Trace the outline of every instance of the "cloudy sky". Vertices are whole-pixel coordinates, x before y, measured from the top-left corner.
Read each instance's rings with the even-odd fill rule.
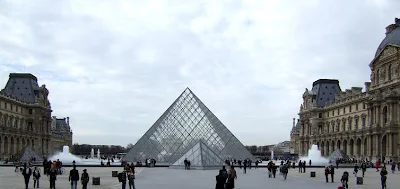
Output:
[[[178,0],[87,0],[55,1],[0,0],[0,85],[5,86],[10,72],[30,72],[37,76],[40,84],[46,84],[49,90],[54,115],[61,117],[69,116],[74,134],[74,143],[109,144],[126,145],[137,141],[179,95],[186,87],[190,88],[245,145],[264,145],[288,140],[293,118],[297,116],[305,88],[311,88],[312,82],[320,78],[339,79],[343,90],[352,86],[363,86],[369,79],[369,65],[380,42],[385,36],[385,26],[394,23],[394,17],[399,16],[400,1],[394,0],[298,0],[200,0],[196,1]]]

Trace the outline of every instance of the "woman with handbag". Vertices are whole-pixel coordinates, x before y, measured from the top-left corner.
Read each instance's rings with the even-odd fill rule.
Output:
[[[134,171],[132,171],[132,168],[128,173],[128,183],[129,181],[128,185],[129,183],[129,188],[131,189],[135,189],[134,181],[135,179]]]
[[[226,180],[225,187],[225,189],[233,189],[234,187],[234,182],[235,176],[234,176],[232,171],[230,168],[228,171],[228,176]]]

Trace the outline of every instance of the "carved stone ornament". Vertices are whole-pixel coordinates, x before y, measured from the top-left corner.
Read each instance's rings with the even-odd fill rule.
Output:
[[[386,58],[397,53],[397,49],[394,47],[390,47],[390,46],[385,49],[384,50],[379,58],[379,60],[385,59]]]
[[[400,60],[399,60],[395,63],[394,64],[394,74],[397,75],[399,74],[399,64]]]

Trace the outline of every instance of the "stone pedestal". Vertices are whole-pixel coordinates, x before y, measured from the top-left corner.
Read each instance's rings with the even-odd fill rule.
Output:
[[[316,172],[310,172],[310,176],[312,177],[316,177]]]
[[[356,180],[357,185],[363,185],[363,177],[357,177]]]

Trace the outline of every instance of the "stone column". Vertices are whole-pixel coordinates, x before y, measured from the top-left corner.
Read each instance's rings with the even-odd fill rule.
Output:
[[[391,157],[393,153],[392,152],[393,146],[392,137],[392,133],[390,133],[387,135],[388,137],[387,147],[386,145],[387,149],[387,154],[390,158]]]
[[[381,143],[379,135],[378,134],[373,137],[375,137],[374,142],[374,144],[373,144],[375,148],[373,151],[373,156],[379,159],[380,158],[379,153],[380,155],[380,145]]]

